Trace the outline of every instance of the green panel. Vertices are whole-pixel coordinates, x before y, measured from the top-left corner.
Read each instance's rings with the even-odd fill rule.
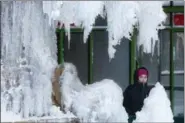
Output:
[[[107,30],[107,26],[106,28],[94,28],[93,31],[103,31]]]
[[[69,31],[74,32],[83,32],[83,29],[81,28],[73,28]]]
[[[164,8],[163,6],[164,12],[168,13],[171,12],[184,12],[184,6],[165,6]]]
[[[70,30],[71,34],[73,32],[83,32],[83,29],[81,28],[71,28]],[[63,28],[59,29],[62,30],[66,33],[65,29]]]
[[[184,32],[184,28],[182,27],[176,28],[178,27],[167,27],[164,29],[162,30],[172,30],[174,32]]]
[[[63,43],[64,35],[64,31],[60,29],[57,28],[56,30],[56,34],[59,36],[57,40],[58,56],[58,64],[62,64],[64,60],[63,49]]]

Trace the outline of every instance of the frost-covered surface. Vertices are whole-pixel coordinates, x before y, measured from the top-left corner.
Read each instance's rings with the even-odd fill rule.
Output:
[[[54,68],[57,64],[57,58],[56,54],[57,52],[55,36],[55,29],[49,25],[49,19],[47,15],[43,13],[42,6],[42,2],[37,1],[25,1],[27,2],[19,1],[13,1],[9,2],[2,2],[1,23],[1,34],[2,38],[1,47],[1,95],[1,107],[5,108],[4,110],[18,114],[22,117],[27,118],[33,116],[49,116],[50,112],[49,110],[52,105],[51,94],[52,91],[51,80]]]
[[[16,114],[11,111],[6,111],[3,109],[1,109],[1,122],[25,122],[23,121],[27,122],[25,121],[30,122],[70,122],[76,119],[77,119],[76,116],[75,117],[72,113],[68,113],[66,114],[62,113],[59,109],[59,107],[53,106],[51,107],[50,108],[50,116],[38,117],[35,116],[27,118],[22,118],[20,114]]]
[[[95,18],[99,15],[103,17],[107,14],[108,29],[109,37],[109,41],[108,52],[110,59],[114,58],[115,53],[116,51],[115,46],[120,44],[122,38],[124,37],[130,39],[135,25],[139,31],[138,42],[138,46],[144,45],[144,52],[151,53],[154,48],[155,43],[158,39],[158,30],[163,28],[162,23],[166,18],[165,12],[164,14],[162,6],[165,1],[65,1],[59,9],[51,10],[59,16],[53,17],[51,13],[52,19],[60,20],[65,26],[66,31],[68,35],[68,39],[70,42],[70,24],[74,22],[76,26],[81,26],[84,30],[84,42],[86,42],[88,36],[92,29],[92,27],[95,22]],[[105,7],[105,12],[104,10]]]
[[[79,79],[77,73],[75,66],[70,63],[65,63],[64,66],[64,71],[60,79],[61,81],[61,86],[62,96],[64,103],[66,109],[64,110],[73,112],[81,121],[86,122],[127,122],[128,116],[123,106],[122,105],[123,99],[122,90],[113,80],[105,79],[99,82],[89,85],[82,85],[82,84]]]
[[[63,3],[63,1],[53,1],[55,2],[51,1],[43,1],[43,12],[49,15],[50,15],[49,18],[49,24],[51,25],[52,22],[55,17],[56,21],[58,19],[56,18],[60,16],[60,11],[59,11]]]
[[[134,121],[135,123],[140,122],[172,122],[170,123],[174,122],[173,118],[173,114],[170,105],[171,105],[166,92],[165,91],[164,87],[159,83],[156,83],[155,87],[150,91],[149,97],[147,97],[144,101],[144,105],[141,111],[140,112],[136,112],[136,120]]]

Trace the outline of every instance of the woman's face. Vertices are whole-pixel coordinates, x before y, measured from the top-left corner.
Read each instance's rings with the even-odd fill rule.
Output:
[[[139,78],[139,82],[142,83],[146,83],[147,81],[147,75],[143,74],[144,75],[140,75]]]

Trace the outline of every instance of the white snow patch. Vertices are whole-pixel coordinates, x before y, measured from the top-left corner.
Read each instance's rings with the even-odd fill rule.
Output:
[[[75,66],[69,63],[65,63],[64,66],[64,71],[62,75],[61,76],[61,82],[62,100],[66,108],[65,110],[67,111],[71,111],[83,122],[127,122],[128,116],[123,106],[122,105],[123,99],[122,90],[113,80],[105,79],[99,82],[97,82],[93,84],[84,86],[80,81],[77,75],[77,72]]]
[[[150,91],[149,96],[144,101],[144,105],[141,111],[140,112],[136,112],[136,120],[134,120],[134,123],[141,122],[174,122],[173,118],[173,114],[170,105],[171,105],[166,92],[165,91],[164,87],[159,83],[156,83],[155,87]]]

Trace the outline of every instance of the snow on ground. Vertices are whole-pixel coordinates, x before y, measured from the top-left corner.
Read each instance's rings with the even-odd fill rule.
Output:
[[[86,122],[127,122],[128,116],[123,106],[122,107],[123,97],[122,93],[123,94],[122,90],[113,80],[105,79],[99,82],[96,82],[90,85],[86,85],[86,86],[82,85],[82,84],[79,79],[77,73],[75,66],[70,63],[65,63],[64,66],[64,71],[60,79],[62,88],[61,86],[62,95],[63,99],[62,100],[66,108],[67,109],[64,110],[73,112],[81,121]]]
[[[150,53],[154,50],[155,42],[159,40],[158,37],[158,30],[164,28],[162,25],[166,18],[162,5],[163,5],[164,1],[66,1],[61,4],[63,5],[52,10],[51,8],[48,10],[52,12],[46,12],[49,16],[55,20],[59,20],[65,25],[65,29],[67,33],[68,37],[68,41],[70,41],[70,24],[75,23],[75,25],[84,29],[84,41],[85,43],[90,33],[95,22],[96,17],[100,14],[103,18],[106,14],[108,23],[107,28],[109,36],[108,54],[110,59],[114,58],[116,50],[115,46],[120,44],[122,38],[124,37],[130,39],[135,25],[139,32],[138,39],[138,46],[144,45],[144,52]],[[57,13],[55,17],[50,13]],[[44,6],[43,10],[46,10],[47,6]],[[52,2],[51,5],[55,5],[55,2]]]
[[[71,113],[69,112],[65,114],[64,113],[60,111],[59,107],[53,106],[50,109],[50,116],[46,116],[40,117],[33,116],[28,118],[24,118],[20,115],[22,114],[17,114],[11,111],[6,111],[3,109],[1,109],[1,122],[21,122],[19,121],[23,122],[25,121],[36,122],[69,122],[75,119],[77,119],[77,117]]]
[[[22,120],[22,116],[20,114],[18,115],[10,111],[2,111],[1,109],[1,122],[12,122],[21,121]]]
[[[160,83],[156,83],[155,87],[150,91],[149,97],[147,97],[144,101],[144,105],[141,111],[136,113],[136,121],[135,119],[134,123],[141,122],[172,122],[170,123],[174,122],[173,118],[173,114],[170,106],[171,106],[170,100],[168,98],[167,93],[166,93],[164,88]]]

